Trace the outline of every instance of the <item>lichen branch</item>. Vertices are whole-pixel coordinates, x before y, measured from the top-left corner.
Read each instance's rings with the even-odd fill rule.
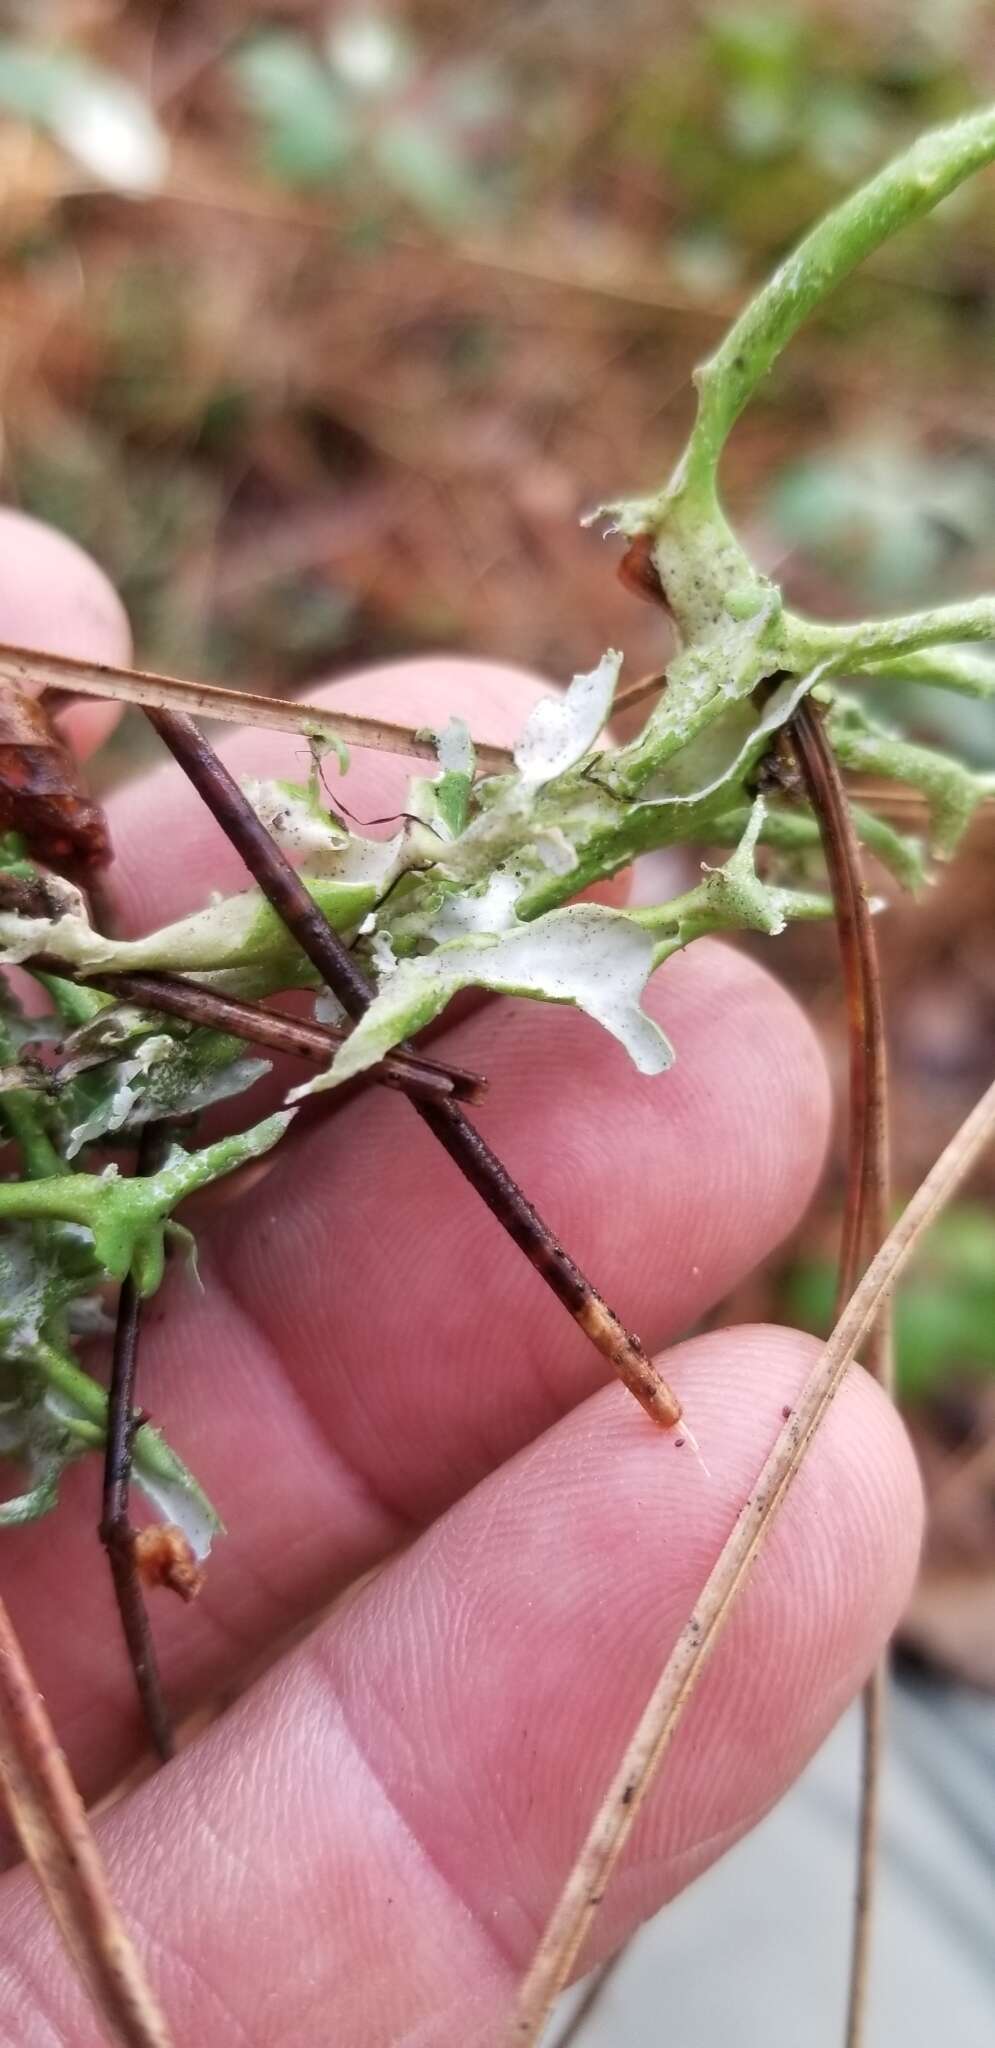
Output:
[[[932,209],[962,181],[995,158],[995,109],[988,108],[924,135],[824,217],[799,243],[730,329],[717,351],[696,374],[699,409],[682,467],[682,483],[690,492],[712,488],[718,461],[731,428],[774,361],[816,305],[885,240]]]
[[[836,673],[855,673],[870,665],[873,673],[894,673],[901,659],[935,646],[947,653],[946,642],[995,640],[995,597],[979,596],[961,603],[941,606],[910,614],[852,624],[826,624],[785,615],[784,628],[787,653],[791,667],[805,667],[823,661]],[[953,687],[968,688],[967,675],[971,675],[971,694],[992,694],[991,678],[987,690],[981,689],[981,668],[976,664],[970,672],[960,668],[961,681]],[[943,680],[943,664],[939,658],[930,671],[928,663],[904,672],[916,679]],[[953,662],[947,672],[952,678],[958,671]]]

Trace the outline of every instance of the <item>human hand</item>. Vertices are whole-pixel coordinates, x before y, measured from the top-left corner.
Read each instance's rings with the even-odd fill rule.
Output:
[[[229,1528],[193,1610],[157,1597],[152,1616],[168,1692],[182,1714],[236,1692],[238,1704],[99,1824],[111,1875],[180,2043],[363,2048],[498,2048],[521,1973],[632,1725],[809,1365],[812,1341],[784,1329],[736,1329],[692,1339],[664,1358],[708,1467],[651,1424],[623,1391],[402,1101],[371,1089],[289,1136],[255,1185],[205,1211],[198,1230],[203,1294],[179,1271],[147,1309],[140,1394],[217,1504]],[[658,974],[646,1000],[678,1048],[672,1073],[646,1081],[584,1017],[535,1005],[489,1004],[442,1034],[440,1047],[491,1078],[480,1126],[600,1289],[653,1350],[691,1325],[790,1229],[811,1194],[824,1149],[829,1094],[817,1046],[799,1010],[766,974],[729,948],[701,942]],[[902,1607],[915,1564],[920,1512],[914,1465],[896,1417],[860,1371],[852,1373],[806,1463],[694,1701],[595,1926],[602,1955],[753,1825],[798,1772],[866,1675]],[[100,1478],[92,1462],[70,1473],[57,1517],[0,1538],[0,1585],[88,1800],[115,1787],[138,1754],[141,1732],[96,1531]],[[177,771],[165,767],[114,799],[115,891],[123,929],[160,923],[245,880],[239,863]],[[129,658],[124,616],[99,574],[64,541],[1,514],[0,637],[116,662]],[[24,1870],[0,1879],[0,2043],[91,2048],[102,2039]],[[539,686],[495,664],[440,659],[369,672],[326,690],[323,700],[421,725],[460,709],[482,739],[507,740]],[[358,754],[347,799],[361,818],[397,807],[407,765]],[[299,773],[302,744],[248,733],[223,749],[239,772]],[[280,1100],[288,1074],[281,1068],[255,1094]],[[95,714],[81,712],[75,734],[85,746]]]

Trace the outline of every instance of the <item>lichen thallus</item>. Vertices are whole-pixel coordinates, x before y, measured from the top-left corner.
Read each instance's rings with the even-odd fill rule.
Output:
[[[481,1097],[485,1084],[468,1071],[402,1048],[385,1056],[371,1076],[407,1094],[422,1119],[584,1332],[656,1421],[669,1426],[679,1418],[679,1405],[641,1346],[593,1287],[458,1104]],[[368,1008],[372,991],[356,962],[215,751],[186,715],[146,705],[146,714],[242,858],[261,891],[348,1015],[358,1017]],[[133,1439],[138,1421],[134,1405],[141,1312],[141,1290],[130,1271],[123,1280],[118,1308],[108,1409],[104,1509],[101,1525],[137,1688],[153,1743],[163,1758],[172,1752],[173,1740],[135,1569],[135,1535],[127,1511]],[[85,982],[122,998],[280,1050],[322,1062],[344,1035],[341,1029],[295,1020],[167,973],[111,976],[90,973]],[[109,839],[96,837],[92,805],[67,771],[65,751],[53,735],[50,769],[44,754],[44,727],[36,706],[30,707],[32,805],[17,801],[26,777],[8,774],[5,787],[7,823],[28,840],[29,852],[70,857],[89,870],[107,855]],[[42,878],[0,872],[0,905],[16,912],[55,911]],[[25,963],[38,973],[75,980],[73,964],[41,953]],[[143,1129],[137,1173],[146,1172],[161,1140],[154,1124]],[[9,676],[3,688],[10,730],[24,717]],[[57,845],[49,821],[50,791],[58,787]],[[44,784],[45,813],[40,817],[37,784]]]

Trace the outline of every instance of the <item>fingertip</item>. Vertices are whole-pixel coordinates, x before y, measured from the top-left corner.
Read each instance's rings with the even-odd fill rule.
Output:
[[[803,1008],[772,972],[732,942],[703,938],[667,962],[649,984],[643,1005],[673,1041],[677,1059],[670,1080],[668,1146],[699,1145],[701,1131],[707,1131],[712,1186],[721,1189],[721,1198],[701,1222],[701,1247],[725,1246],[754,1219],[763,1219],[763,1241],[755,1255],[761,1257],[797,1225],[816,1188],[825,1163],[833,1112],[831,1083],[822,1044]]]
[[[196,1745],[102,1822],[102,1843],[117,1893],[137,1900],[174,2026],[201,2038],[206,1984],[223,1986],[222,2031],[250,2035],[278,1974],[286,2039],[502,2040],[514,1991],[645,1702],[819,1347],[791,1330],[760,1327],[701,1336],[668,1357],[709,1461],[709,1472],[650,1425],[619,1389],[605,1389],[493,1476],[341,1603]],[[919,1484],[896,1422],[877,1391],[854,1372],[817,1437],[684,1720],[601,1908],[587,1959],[618,1946],[635,1925],[724,1852],[786,1788],[865,1674],[912,1565]],[[80,1992],[57,1961],[52,1930],[21,1873],[3,1888],[0,1964],[16,2039],[90,2040]],[[887,1544],[899,1546],[901,1568],[885,1567]]]
[[[366,1624],[386,1599],[399,1688],[431,1754],[449,1761],[423,1783],[399,1769],[369,1710],[369,1675],[348,1623],[334,1664],[352,1716],[372,1731],[366,1752],[391,1795],[461,1896],[494,1922],[504,1950],[524,1962],[679,1633],[695,1605],[821,1348],[814,1340],[786,1328],[759,1326],[707,1333],[667,1354],[663,1369],[684,1400],[685,1427],[661,1434],[618,1387],[593,1396],[452,1511],[368,1598]],[[692,1700],[599,1922],[599,1942],[607,1950],[737,1840],[785,1792],[864,1681],[903,1609],[915,1570],[921,1521],[920,1485],[904,1431],[880,1392],[858,1368],[848,1376],[765,1538]],[[457,1632],[461,1652],[452,1672],[439,1674],[437,1646]],[[419,1616],[412,1642],[397,1653],[404,1612]]]
[[[796,1543],[810,1563],[820,1562],[819,1595],[831,1595],[850,1636],[855,1683],[863,1676],[900,1615],[915,1577],[923,1524],[923,1493],[911,1442],[893,1403],[858,1363],[846,1375],[800,1467],[769,1540],[783,1551]],[[667,1363],[707,1465],[716,1472],[724,1464],[734,1492],[749,1470],[755,1472],[790,1414],[825,1346],[819,1338],[782,1325],[760,1323],[704,1333],[670,1352]]]
[[[73,539],[30,516],[11,508],[0,508],[0,558],[4,562],[0,588],[0,638],[14,645],[120,666],[128,665],[132,657],[132,635],[124,606],[103,570]],[[91,753],[107,735],[120,715],[119,707],[106,701],[75,705],[59,717],[59,723],[80,755]]]
[[[130,626],[122,602],[102,568],[69,536],[20,511],[0,506],[0,543],[5,568],[0,590],[0,627],[7,638],[49,652],[122,665],[130,659],[132,646]]]

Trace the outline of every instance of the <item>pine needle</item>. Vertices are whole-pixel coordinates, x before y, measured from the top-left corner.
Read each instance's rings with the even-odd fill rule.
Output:
[[[516,2047],[537,2043],[554,2000],[567,1981],[613,1871],[707,1661],[735,1605],[737,1596],[862,1340],[925,1232],[960,1186],[995,1133],[995,1087],[992,1083],[919,1187],[860,1282],[817,1361],[785,1427],[781,1431],[651,1695],[570,1874],[521,1989],[509,2039]]]
[[[0,643],[0,679],[22,689],[31,683],[64,693],[137,705],[145,709],[178,711],[238,724],[278,730],[307,737],[436,761],[435,739],[424,731],[346,711],[153,673],[86,661]],[[483,742],[474,742],[479,772],[500,775],[514,766],[511,750]]]
[[[0,1601],[0,1794],[70,1955],[112,2041],[124,2048],[173,2048],[173,2038],[111,1896],[108,1879],[77,1790],[28,1667],[4,1602]]]
[[[806,701],[793,720],[793,740],[812,807],[818,820],[833,896],[847,1011],[850,1068],[847,1188],[835,1311],[839,1317],[869,1257],[885,1239],[890,1208],[890,1141],[886,1043],[881,979],[874,926],[863,878],[860,847],[840,770],[814,707]],[[866,2017],[888,1688],[887,1652],[864,1687],[857,1860],[845,2048],[861,2048]],[[888,1303],[882,1303],[864,1347],[866,1365],[891,1397],[894,1392],[893,1332]]]

